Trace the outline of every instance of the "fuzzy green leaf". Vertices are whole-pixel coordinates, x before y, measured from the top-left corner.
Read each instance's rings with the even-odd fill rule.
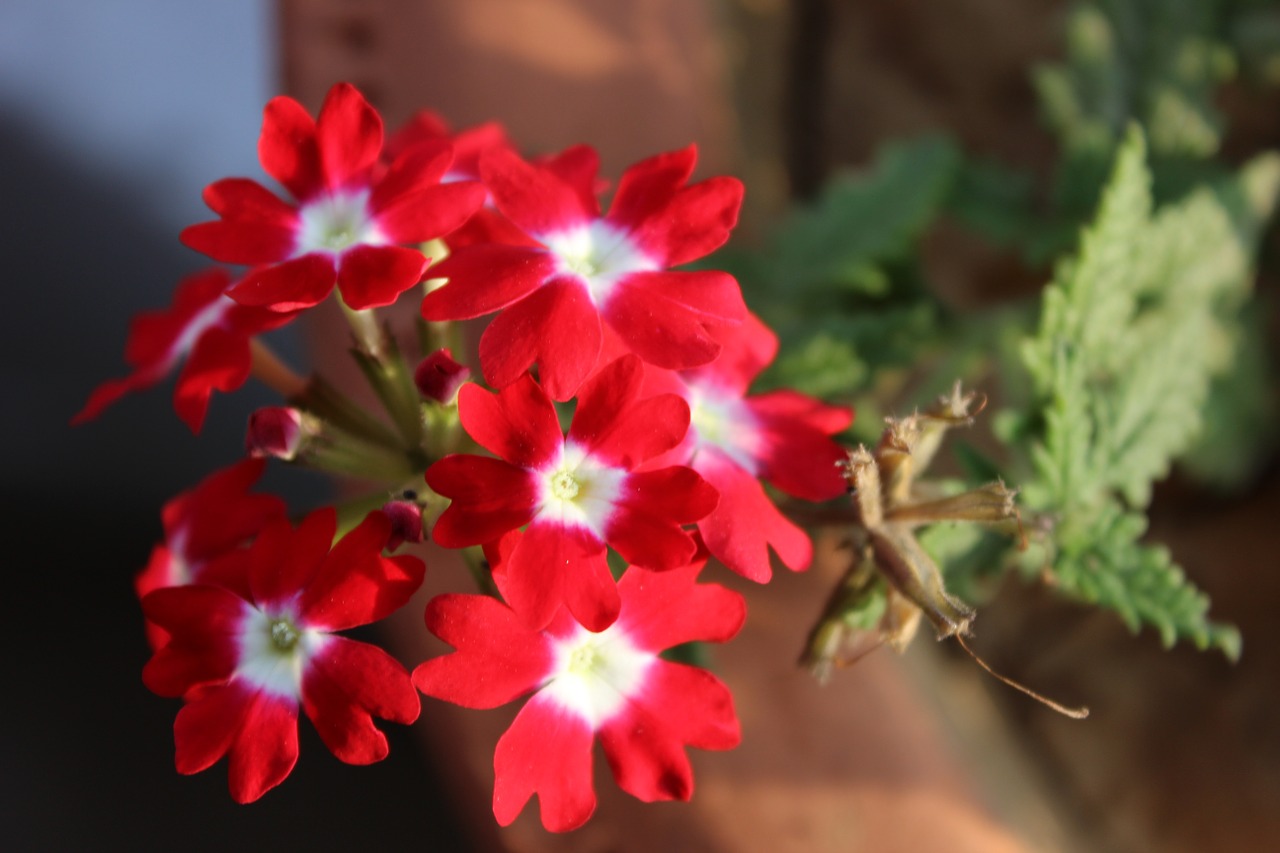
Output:
[[[1132,627],[1142,622],[1156,626],[1167,643],[1179,635],[1232,652],[1237,643],[1229,630],[1207,622],[1207,600],[1188,583],[1164,551],[1139,544],[1146,522],[1140,511],[1149,502],[1152,481],[1166,474],[1172,462],[1191,447],[1199,431],[1211,381],[1231,364],[1239,311],[1251,290],[1253,257],[1262,225],[1270,215],[1280,184],[1280,164],[1271,157],[1257,159],[1231,181],[1193,192],[1180,202],[1153,212],[1143,134],[1133,127],[1122,145],[1094,222],[1082,234],[1078,254],[1060,263],[1043,298],[1040,331],[1021,348],[1037,404],[1036,413],[1019,419],[1022,424],[1038,424],[1040,437],[1030,448],[1033,475],[1025,484],[1026,504],[1054,523],[1047,559],[1063,592],[1115,609]]]

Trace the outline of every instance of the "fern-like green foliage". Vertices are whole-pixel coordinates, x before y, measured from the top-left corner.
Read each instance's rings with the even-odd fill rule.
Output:
[[[1078,254],[1061,262],[1044,296],[1040,329],[1022,348],[1039,412],[1038,423],[1024,422],[1024,437],[1033,438],[1032,479],[1024,484],[1027,505],[1055,522],[1046,557],[1063,592],[1115,609],[1134,630],[1143,622],[1156,626],[1167,644],[1181,637],[1237,655],[1240,639],[1234,629],[1207,620],[1208,600],[1190,586],[1164,550],[1140,543],[1151,486],[1196,439],[1213,377],[1230,368],[1236,344],[1239,312],[1251,289],[1252,262],[1261,229],[1269,217],[1280,185],[1280,159],[1270,155],[1251,162],[1233,179],[1194,191],[1179,202],[1154,211],[1144,135],[1133,126],[1121,146],[1094,221],[1083,233]]]

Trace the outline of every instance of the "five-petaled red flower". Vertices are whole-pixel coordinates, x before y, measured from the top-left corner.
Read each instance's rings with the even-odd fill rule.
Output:
[[[232,391],[243,385],[249,376],[252,362],[250,342],[254,335],[284,325],[293,315],[240,305],[226,296],[231,281],[226,271],[215,268],[187,277],[179,283],[170,309],[140,314],[133,319],[126,344],[125,359],[135,370],[127,377],[107,381],[96,388],[82,409],[71,419],[74,425],[96,418],[101,411],[127,393],[147,388],[159,383],[185,358],[174,390],[174,406],[178,416],[195,432],[200,432],[213,390]]]
[[[592,744],[598,735],[619,786],[642,801],[689,800],[694,784],[684,746],[721,750],[735,747],[741,739],[729,689],[705,670],[661,659],[659,652],[689,641],[726,642],[740,629],[746,614],[742,597],[719,586],[695,584],[702,561],[664,573],[629,567],[619,583],[621,607],[616,623],[596,634],[580,626],[564,611],[542,631],[532,630],[514,611],[493,598],[475,595],[444,595],[432,600],[426,611],[427,628],[458,650],[418,666],[412,680],[424,694],[472,708],[494,708],[530,692],[534,694],[496,745],[493,811],[500,824],[511,824],[534,793],[539,796],[542,822],[549,831],[567,831],[584,824],[596,807],[592,779]]]
[[[377,621],[402,606],[422,582],[424,567],[415,557],[382,557],[391,526],[384,514],[375,511],[335,545],[336,512],[326,509],[310,514],[295,531],[284,519],[266,525],[248,551],[248,597],[223,587],[199,584],[155,590],[142,600],[145,616],[170,634],[170,641],[153,655],[143,671],[144,683],[157,694],[187,699],[175,722],[176,765],[180,773],[198,773],[228,754],[230,791],[238,802],[251,802],[285,779],[298,756],[297,719],[299,704],[331,751],[344,762],[367,765],[387,755],[386,737],[374,725],[372,716],[407,724],[415,720],[421,707],[407,671],[381,649],[331,633]]]
[[[697,551],[694,539],[680,526],[702,518],[716,506],[716,491],[689,467],[673,466],[634,474],[634,468],[679,444],[688,428],[688,407],[678,396],[667,394],[639,400],[642,364],[632,355],[610,363],[582,387],[568,436],[562,434],[552,400],[528,375],[495,394],[470,383],[459,394],[460,420],[470,436],[501,459],[470,455],[449,455],[429,468],[425,478],[432,489],[453,500],[432,529],[432,540],[446,548],[491,543],[510,531],[528,525],[507,562],[506,593],[514,608],[536,629],[549,623],[562,603],[589,630],[603,630],[616,618],[620,604],[617,589],[606,562],[606,543],[631,563],[658,570],[685,565]]]
[[[439,263],[429,274],[449,281],[423,298],[422,314],[433,321],[467,319],[499,311],[480,339],[480,363],[487,382],[500,389],[514,383],[536,362],[543,386],[554,400],[567,401],[599,364],[603,321],[645,362],[676,370],[711,362],[719,351],[712,329],[741,321],[746,312],[736,280],[720,271],[671,271],[674,267],[702,257],[722,245],[736,221],[743,187],[735,178],[718,177],[687,185],[697,156],[693,147],[647,159],[625,171],[607,215],[602,216],[596,192],[597,158],[585,145],[565,153],[553,164],[529,164],[505,149],[491,152],[481,160],[481,172],[498,210],[528,235],[527,245],[465,245]]]
[[[316,122],[296,100],[278,96],[267,105],[258,150],[262,167],[292,193],[299,206],[287,204],[254,180],[230,177],[207,186],[203,199],[221,219],[188,227],[180,237],[185,244],[222,262],[254,266],[229,294],[240,303],[285,311],[311,307],[326,298],[336,284],[346,305],[355,310],[392,304],[400,294],[420,281],[428,261],[418,249],[397,244],[418,244],[444,235],[463,224],[484,203],[485,190],[475,181],[442,182],[454,155],[447,141],[427,142],[407,148],[385,169],[379,162],[384,130],[380,116],[350,84],[341,83],[331,88]]]
[[[813,546],[806,532],[779,512],[760,483],[761,478],[791,496],[812,501],[828,500],[845,494],[845,483],[836,465],[847,453],[829,437],[847,428],[853,418],[850,408],[829,405],[787,388],[747,397],[748,385],[773,359],[778,349],[777,337],[753,314],[742,325],[722,332],[722,353],[713,364],[678,373],[647,368],[644,394],[676,393],[688,402],[691,413],[690,431],[680,447],[648,464],[658,465],[687,464],[717,488],[721,499],[715,510],[697,524],[710,553],[738,574],[763,583],[771,577],[769,549],[776,551],[783,564],[795,571],[809,566]]]

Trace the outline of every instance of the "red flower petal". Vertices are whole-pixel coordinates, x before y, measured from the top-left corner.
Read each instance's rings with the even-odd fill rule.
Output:
[[[251,368],[251,355],[248,339],[243,335],[215,327],[208,330],[197,340],[176,381],[173,405],[178,415],[195,434],[200,432],[213,390],[228,392],[238,389],[248,380]]]
[[[578,403],[568,437],[590,449],[594,456],[614,466],[630,469],[679,445],[687,433],[690,417],[688,404],[676,394],[666,394],[635,402],[641,386],[644,369],[639,359],[630,355],[619,359],[604,367],[579,389]]]
[[[847,486],[836,465],[846,457],[846,451],[827,434],[847,427],[853,417],[849,408],[830,406],[793,391],[783,389],[748,399],[748,405],[761,419],[765,443],[760,452],[761,476],[786,493],[799,498],[816,501],[832,499],[843,495]]]
[[[713,676],[704,670],[657,660],[648,672],[644,689],[631,698],[622,711],[600,726],[599,737],[619,786],[642,801],[687,800],[692,796],[692,773],[683,746],[688,745],[706,749],[729,749],[740,743],[740,732],[729,690]]]
[[[595,808],[596,800],[592,785],[591,757],[593,733],[585,721],[548,699],[535,696],[521,711],[498,743],[494,758],[495,782],[493,808],[498,824],[505,826],[513,822],[530,798],[536,793],[539,798],[542,824],[550,831],[563,832],[577,828],[588,820]]]
[[[230,591],[215,586],[195,585],[154,590],[142,599],[142,607],[147,620],[170,634],[170,643],[155,653],[143,668],[143,683],[152,691],[163,696],[181,696],[193,687],[230,678],[238,662],[237,636],[243,619],[245,603]]]
[[[304,202],[323,187],[324,181],[315,134],[315,122],[303,107],[291,98],[280,96],[271,100],[264,110],[264,121],[258,144],[259,159],[265,171],[287,188],[296,199]]]
[[[690,380],[708,382],[727,393],[731,392],[741,396],[746,393],[751,383],[764,368],[773,361],[778,349],[778,338],[756,315],[748,313],[741,324],[721,326],[716,328],[716,337],[722,347],[720,355],[711,363],[688,372]]]
[[[298,599],[299,616],[310,627],[329,632],[341,630],[378,621],[405,604],[421,584],[426,569],[422,561],[412,556],[383,557],[381,553],[390,536],[390,521],[384,513],[375,511],[368,514],[364,520],[335,544]]]
[[[178,713],[174,728],[176,770],[181,774],[189,775],[203,771],[214,764],[227,753],[240,729],[247,708],[255,694],[238,681],[209,690],[187,703]]]
[[[268,189],[257,182],[246,178],[227,178],[208,184],[202,194],[202,198],[209,208],[223,218],[250,220],[262,226],[282,228],[292,231],[297,225],[299,217],[295,208],[283,201]]]
[[[528,233],[539,238],[585,225],[598,214],[576,190],[551,170],[528,163],[509,150],[496,149],[487,153],[481,160],[481,174],[492,195],[495,204],[509,219]]]
[[[230,748],[228,772],[232,797],[239,803],[253,802],[285,779],[296,764],[298,753],[297,707],[294,702],[259,691],[252,698],[243,714],[243,722]]]
[[[607,564],[606,546],[587,530],[535,521],[524,532],[503,569],[505,576],[502,591],[513,609],[530,628],[542,628],[551,622],[560,606],[564,606],[582,626],[592,631],[602,631],[615,621],[621,605],[616,586]]]
[[[634,240],[651,256],[661,258],[666,266],[677,266],[703,257],[724,245],[737,221],[743,195],[743,185],[737,178],[715,177],[681,189],[662,210],[657,210],[631,232]]]
[[[504,308],[531,293],[555,272],[555,261],[545,251],[535,248],[498,245],[477,245],[459,249],[428,270],[429,278],[448,278],[448,283],[428,293],[422,301],[422,313],[425,319],[436,321],[470,319]]]
[[[806,533],[783,515],[768,497],[759,480],[713,450],[705,449],[695,461],[695,467],[720,493],[720,503],[713,512],[699,523],[699,531],[712,554],[733,571],[753,581],[768,582],[772,573],[768,552],[771,546],[786,566],[794,571],[808,568],[812,555],[812,545]]]
[[[601,347],[600,317],[586,290],[578,280],[556,278],[523,299],[508,307],[492,321],[482,336],[479,349],[481,363],[486,380],[495,387],[502,387],[516,381],[532,364],[537,363],[542,386],[552,399],[560,401],[570,400],[595,366]]]
[[[618,499],[618,507],[608,524],[606,539],[628,562],[655,570],[673,569],[688,563],[697,551],[694,541],[679,525],[696,521],[713,511],[718,499],[715,489],[689,468],[677,466],[658,470],[630,474]]]
[[[598,178],[600,161],[598,153],[590,146],[582,144],[569,147],[556,155],[538,159],[538,165],[556,176],[576,193],[583,210],[589,212],[592,217],[598,217],[600,212],[599,194],[607,185]]]
[[[504,533],[528,523],[533,518],[539,493],[537,483],[529,472],[501,460],[469,455],[452,455],[438,461],[426,473],[426,481],[433,490],[454,500],[432,528],[431,538],[442,547],[455,548],[480,544],[496,539]]]
[[[354,87],[347,83],[338,83],[328,92],[316,125],[316,142],[327,187],[337,189],[366,176],[381,152],[383,133],[383,123],[377,112]]]
[[[428,260],[416,249],[386,245],[379,246],[357,245],[343,252],[338,263],[337,284],[344,302],[352,309],[359,310],[390,305],[404,292],[420,282]]]
[[[362,765],[382,760],[389,753],[386,738],[373,723],[371,714],[406,724],[417,718],[420,708],[417,695],[403,666],[377,647],[334,636],[311,660],[302,684],[303,709],[332,753],[346,763]]]
[[[381,761],[390,752],[385,735],[376,727],[370,714],[364,709],[350,701],[338,683],[312,667],[305,676],[302,701],[304,712],[311,721],[328,749],[340,760],[348,764],[367,765]]]
[[[714,271],[633,273],[620,279],[600,314],[629,348],[647,362],[667,369],[683,369],[709,363],[722,349],[707,326],[739,322],[747,313],[736,281],[728,274]]]
[[[228,290],[227,294],[243,305],[267,307],[274,311],[292,311],[313,306],[324,300],[332,290],[337,280],[337,271],[332,256],[316,253],[312,253],[274,265],[261,267],[249,272],[243,279]]]
[[[453,161],[454,150],[445,138],[424,142],[402,149],[373,189],[369,202],[369,209],[376,215],[402,197],[439,183]]]
[[[337,527],[336,511],[326,506],[307,515],[295,530],[291,528],[287,520],[274,521],[263,528],[250,549],[250,583],[255,603],[260,606],[289,601],[307,586],[328,554]]]
[[[544,635],[527,628],[511,609],[492,597],[476,595],[441,595],[428,604],[425,616],[427,629],[457,650],[453,653],[424,662],[413,671],[413,682],[424,694],[469,708],[486,709],[500,706],[539,687],[554,663],[554,655]]]
[[[624,604],[618,620],[627,637],[640,648],[656,653],[691,641],[724,642],[736,635],[745,621],[746,607],[742,595],[718,585],[695,583],[705,563],[705,558],[684,567],[662,572],[649,571],[636,566],[629,567],[619,582],[619,592]]]
[[[486,193],[482,184],[473,180],[435,185],[396,200],[384,209],[375,211],[378,227],[387,237],[396,242],[419,243],[447,235],[466,223],[483,205]]]
[[[403,724],[410,724],[417,719],[421,708],[420,699],[404,666],[379,647],[334,636],[311,660],[312,667],[323,673],[342,689],[348,699],[379,718]],[[305,699],[307,682],[304,676],[303,692]]]
[[[547,395],[527,373],[495,394],[472,383],[467,385],[459,392],[459,412],[462,425],[469,436],[487,450],[515,465],[526,468],[535,468],[549,461],[563,445],[563,439],[556,410]]]
[[[696,146],[691,145],[683,149],[653,156],[628,168],[622,176],[606,218],[629,232],[640,226],[646,219],[661,214],[677,191],[685,184],[691,175],[696,161]]]

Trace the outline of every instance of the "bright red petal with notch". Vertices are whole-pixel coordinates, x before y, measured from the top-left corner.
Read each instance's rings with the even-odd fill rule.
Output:
[[[291,600],[309,584],[328,554],[337,526],[336,511],[331,507],[325,507],[307,515],[296,529],[292,529],[287,520],[275,521],[263,528],[250,549],[250,583],[255,602],[260,606]]]
[[[181,774],[188,775],[200,772],[213,765],[227,753],[238,734],[248,708],[255,694],[238,681],[226,685],[202,693],[199,697],[188,702],[178,713],[174,728],[176,770]]]
[[[812,559],[812,544],[806,533],[782,514],[768,497],[759,481],[749,473],[711,449],[704,449],[695,461],[695,467],[720,493],[720,503],[712,513],[697,525],[710,552],[730,569],[754,582],[767,582],[772,574],[769,553],[770,546],[789,569],[796,570],[806,569]]]
[[[528,233],[538,238],[584,226],[595,217],[596,213],[579,193],[551,170],[528,163],[509,150],[495,149],[481,159],[481,173],[496,205],[511,221]]]
[[[579,390],[578,404],[568,437],[589,448],[595,457],[611,465],[629,470],[681,444],[687,432],[690,420],[688,404],[676,394],[665,394],[633,402],[639,391],[643,367],[636,356],[626,356],[603,369]]]
[[[382,550],[387,544],[391,529],[390,521],[384,513],[374,511],[335,544],[298,599],[299,616],[310,627],[329,632],[342,630],[378,621],[403,606],[421,584],[426,569],[422,561],[412,556],[382,557]]]
[[[385,736],[375,726],[371,715],[407,724],[417,719],[421,704],[405,669],[385,652],[371,645],[334,636],[310,661],[302,683],[303,709],[332,753],[342,761],[352,764],[371,764],[386,757],[388,748]]]
[[[538,366],[541,385],[553,400],[562,401],[570,400],[595,367],[601,346],[600,318],[585,288],[578,280],[558,279],[546,284],[525,298],[508,307],[492,321],[482,336],[479,349],[481,363],[486,380],[495,387],[503,387],[517,380],[535,362]]]
[[[538,485],[530,473],[505,461],[470,455],[452,455],[438,461],[426,473],[426,481],[433,490],[453,500],[431,530],[431,539],[443,547],[455,548],[481,544],[496,539],[504,533],[528,523],[535,514],[539,497]]]
[[[686,745],[706,749],[729,749],[740,743],[740,731],[729,690],[713,676],[704,670],[658,660],[648,672],[644,689],[631,698],[621,711],[601,726],[599,737],[619,786],[642,801],[689,800],[693,787],[692,772],[684,749]]]
[[[330,88],[316,124],[316,142],[320,156],[322,170],[329,188],[338,189],[356,180],[364,179],[380,154],[383,136],[383,123],[377,112],[354,87],[347,83],[339,83]]]
[[[695,583],[706,560],[701,560],[684,567],[662,572],[649,571],[637,566],[629,567],[619,582],[619,592],[624,604],[618,621],[630,640],[640,648],[656,653],[687,642],[726,642],[738,633],[746,617],[745,603],[741,595],[718,585]]]
[[[696,161],[696,147],[691,145],[683,149],[653,156],[628,168],[622,177],[610,206],[607,220],[629,231],[641,226],[648,218],[662,214],[674,195],[687,181],[691,175]],[[665,251],[658,256],[665,257]]]
[[[236,801],[243,804],[257,800],[267,791],[278,785],[289,775],[296,763],[298,755],[297,706],[293,701],[274,696],[265,692],[259,692],[253,695],[244,712],[242,725],[230,748],[228,772],[231,794]]]
[[[790,390],[783,389],[747,399],[747,404],[761,421],[764,444],[760,452],[761,476],[786,493],[799,498],[815,501],[829,500],[844,495],[847,486],[836,464],[846,459],[846,451],[828,435],[846,428],[853,418],[849,408],[831,406]]]
[[[287,188],[296,199],[304,202],[323,187],[324,182],[315,135],[315,122],[301,104],[291,98],[280,96],[271,100],[264,110],[264,121],[258,144],[259,159],[265,171]]]
[[[413,671],[413,682],[424,694],[469,708],[486,709],[500,706],[538,688],[551,670],[556,658],[543,633],[528,629],[510,608],[493,598],[479,595],[443,595],[435,598],[428,604],[425,617],[428,630],[457,650],[453,653],[426,661]]]
[[[737,322],[747,315],[736,280],[727,274],[715,271],[634,273],[620,279],[601,312],[602,316],[630,349],[648,363],[668,369],[684,369],[705,364],[713,360],[722,349],[708,327]]]
[[[505,826],[511,824],[532,796],[538,794],[542,824],[550,831],[563,832],[577,828],[588,820],[595,808],[596,800],[592,785],[591,757],[593,733],[585,721],[548,699],[535,696],[521,711],[498,743],[494,758],[495,780],[493,808],[498,824]]]
[[[459,393],[458,405],[461,422],[467,434],[481,446],[510,463],[525,468],[536,468],[549,461],[561,448],[563,439],[556,410],[547,395],[531,377],[526,374],[497,393],[488,391],[473,383],[465,384]]]
[[[616,620],[620,607],[620,601],[614,580],[608,569],[605,544],[585,529],[535,521],[527,528],[504,566],[505,580],[502,589],[512,608],[530,628],[542,628],[552,621],[560,606],[564,606],[582,626],[592,631],[602,631]]]
[[[716,490],[691,469],[679,466],[631,474],[626,480],[605,534],[608,543],[631,563],[655,570],[673,569],[688,563],[697,551],[694,540],[679,526],[702,518],[713,510],[718,500]]]
[[[724,245],[737,221],[743,195],[743,184],[734,177],[715,177],[681,189],[662,210],[656,211],[631,232],[633,239],[652,257],[662,258],[666,266],[678,266],[703,257]]]

